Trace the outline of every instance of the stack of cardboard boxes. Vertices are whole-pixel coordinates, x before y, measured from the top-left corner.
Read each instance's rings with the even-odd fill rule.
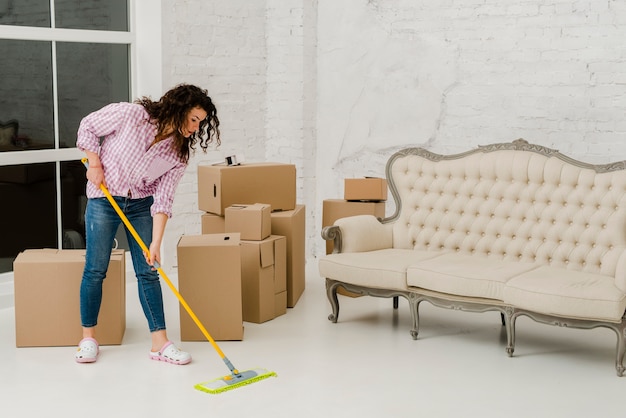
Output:
[[[261,323],[286,313],[287,307],[294,307],[305,288],[305,206],[296,204],[296,172],[294,164],[258,163],[232,166],[212,165],[200,166],[198,172],[199,208],[204,211],[201,235],[181,237],[177,246],[179,291],[193,311],[215,340],[243,340],[243,321]],[[79,291],[85,260],[85,250],[35,249],[20,253],[14,263],[16,343],[17,347],[38,346],[75,346],[82,337],[79,303]],[[98,326],[98,340],[101,345],[121,344],[126,329],[125,250],[113,250],[103,289],[103,297]],[[182,306],[180,315],[181,337],[182,341],[206,341],[205,337]]]
[[[336,220],[345,217],[359,215],[373,215],[381,219],[385,217],[385,209],[387,197],[387,183],[386,179],[374,177],[366,177],[364,178],[348,178],[344,179],[344,199],[328,199],[323,201],[322,227],[333,225]],[[334,248],[333,241],[326,241],[326,254],[332,253]],[[338,293],[348,296],[354,297],[358,295],[340,288]]]
[[[305,206],[296,204],[296,172],[294,164],[257,163],[233,166],[211,165],[200,166],[198,170],[199,207],[202,211],[202,235],[181,237],[177,245],[179,291],[215,340],[243,340],[243,321],[261,323],[286,313],[286,308],[295,306],[305,288]],[[75,345],[81,336],[79,301],[78,295],[84,262],[84,250],[24,250],[14,262],[16,346],[52,346]],[[330,199],[323,202],[323,226],[332,225],[338,218],[361,214],[369,214],[384,218],[388,184],[381,178],[345,179],[344,199]],[[123,250],[114,250],[104,286],[104,295],[98,328],[100,344],[121,344],[125,329],[125,262]],[[186,311],[180,307],[181,339],[185,341],[204,341],[204,337]],[[332,242],[327,242],[327,253],[333,252]],[[41,320],[41,312],[46,312],[45,321]]]
[[[278,163],[251,163],[236,165],[199,165],[198,170],[198,195],[199,208],[202,212],[202,236],[183,236],[178,244],[179,286],[183,298],[198,299],[188,303],[215,340],[243,340],[242,321],[262,323],[286,313],[288,307],[294,307],[304,290],[305,217],[304,206],[296,204],[296,171],[294,165]],[[204,339],[185,311],[181,310],[181,340],[199,340]],[[228,248],[232,254],[228,256],[209,256]]]

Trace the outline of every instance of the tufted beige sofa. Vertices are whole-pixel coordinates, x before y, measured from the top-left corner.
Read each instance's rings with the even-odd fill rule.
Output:
[[[462,154],[443,156],[416,147],[394,153],[387,163],[386,175],[396,208],[392,216],[381,220],[365,215],[340,219],[322,231],[323,239],[333,239],[335,252],[319,258],[319,272],[326,280],[327,295],[333,311],[329,319],[336,323],[339,313],[338,286],[360,294],[381,297],[405,297],[409,302],[413,323],[411,334],[416,340],[419,329],[419,306],[424,300],[441,307],[477,312],[496,311],[501,313],[507,336],[507,353],[512,357],[515,344],[515,320],[522,314],[542,323],[585,329],[606,327],[615,331],[618,339],[615,366],[619,377],[624,373],[623,359],[626,347],[626,161],[604,165],[591,165],[571,159],[555,150],[532,144],[520,139],[510,143],[488,145]]]

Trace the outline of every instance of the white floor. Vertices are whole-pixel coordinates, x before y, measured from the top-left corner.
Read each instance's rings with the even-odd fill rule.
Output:
[[[151,361],[147,357],[149,339],[137,299],[135,285],[129,283],[127,305],[127,329],[122,346],[103,346],[98,362],[90,365],[75,364],[71,347],[43,348],[15,348],[14,310],[10,306],[0,310],[0,417],[101,417],[118,416],[151,417],[465,417],[623,417],[625,413],[626,377],[618,378],[614,370],[615,334],[606,328],[587,331],[561,328],[537,324],[526,318],[518,319],[516,355],[509,359],[504,350],[504,334],[497,313],[479,314],[453,311],[422,304],[420,338],[415,342],[409,334],[410,320],[407,301],[401,299],[399,310],[394,312],[390,299],[340,297],[341,311],[337,325],[327,320],[330,308],[314,262],[308,265],[307,289],[297,305],[285,315],[263,324],[245,323],[244,342],[217,342],[229,359],[241,370],[263,366],[279,375],[217,396],[194,390],[194,384],[226,375],[230,372],[208,342],[182,343],[182,347],[193,354],[194,360],[189,366],[177,366]],[[170,337],[179,343],[177,299],[165,288]]]

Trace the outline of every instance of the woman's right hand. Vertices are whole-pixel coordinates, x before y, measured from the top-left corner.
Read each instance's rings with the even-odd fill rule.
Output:
[[[97,187],[100,187],[100,184],[104,184],[104,173],[102,165],[96,165],[90,164],[86,174],[87,179]]]
[[[103,167],[98,155],[94,152],[86,151],[88,163],[88,168],[86,174],[87,179],[97,187],[100,187],[101,184],[106,184],[104,180],[104,174]]]

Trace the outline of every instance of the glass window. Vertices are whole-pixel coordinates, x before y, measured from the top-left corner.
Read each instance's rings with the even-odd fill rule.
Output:
[[[11,40],[0,40],[0,56],[11,58],[4,60],[0,72],[0,123],[5,124],[9,121],[14,121],[18,124],[14,132],[5,132],[0,142],[0,151],[9,151],[50,148],[54,147],[53,93],[52,80],[52,63],[51,42],[39,41]]]
[[[50,12],[50,0],[2,0],[0,3],[0,25],[30,26],[41,27],[51,27]]]
[[[0,206],[0,231],[4,232],[0,245],[0,273],[11,271],[14,258],[23,250],[33,248],[85,248],[84,212],[87,200],[85,194],[86,183],[85,168],[76,156],[75,144],[79,122],[85,115],[112,102],[129,101],[131,96],[130,74],[130,53],[133,40],[129,32],[129,0],[0,0],[0,53],[3,59],[0,69],[0,195],[5,204]],[[121,247],[127,248],[124,232],[121,228],[118,235]],[[6,29],[9,25],[25,27],[20,29]],[[44,153],[29,151],[42,149],[50,150]]]
[[[76,133],[81,119],[87,114],[113,102],[129,101],[130,95],[129,56],[129,45],[121,44],[57,43],[58,90],[59,112],[59,129],[60,147],[75,147]]]
[[[55,27],[59,28],[122,31],[129,31],[128,6],[128,0],[87,1],[83,0],[54,0],[55,12]],[[0,0],[0,25],[30,26],[39,27],[51,27],[50,0]]]
[[[0,240],[0,259],[14,259],[20,251],[31,248],[57,248],[57,233],[56,174],[55,163],[41,163],[35,164],[0,166],[0,194],[4,203],[0,207],[0,218],[2,222],[3,239]]]
[[[86,170],[81,161],[69,161],[60,163],[61,171],[61,205],[63,236],[62,248],[67,249],[80,249],[85,248],[85,237],[84,214],[87,200],[86,195]]]
[[[129,31],[127,0],[88,1],[80,0],[55,0],[55,13],[56,17],[55,24],[58,28],[84,29],[99,30],[122,31]]]

